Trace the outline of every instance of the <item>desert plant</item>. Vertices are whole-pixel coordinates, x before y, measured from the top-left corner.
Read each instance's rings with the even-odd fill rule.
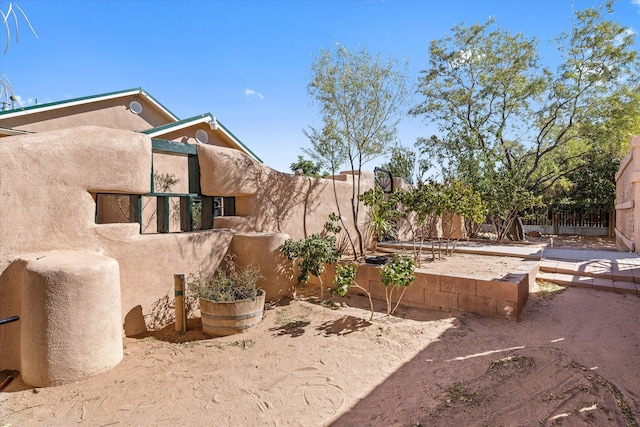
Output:
[[[225,267],[217,269],[213,275],[207,275],[200,271],[189,275],[188,282],[188,288],[193,295],[201,298],[217,302],[228,302],[249,299],[255,299],[260,291],[257,287],[257,282],[262,276],[259,269],[254,265],[248,265],[244,267],[237,266],[232,255],[228,254],[224,259]]]
[[[331,214],[328,221],[325,225],[322,233],[313,234],[304,239],[297,241],[288,238],[279,248],[283,255],[289,260],[293,262],[299,268],[298,282],[306,282],[310,279],[310,275],[317,276],[320,282],[321,297],[323,297],[323,284],[321,276],[326,271],[325,264],[336,262],[342,254],[336,249],[336,239],[335,235],[341,231],[341,228],[334,223],[338,220],[337,215]]]
[[[396,253],[390,263],[384,266],[380,270],[381,278],[381,282],[385,289],[385,297],[387,305],[387,315],[393,314],[397,308],[407,288],[415,279],[415,265],[413,259],[408,257],[399,257]],[[392,298],[394,290],[401,288],[403,289],[396,303],[392,309]]]
[[[379,239],[386,237],[394,238],[397,236],[396,221],[398,218],[398,211],[396,208],[396,203],[394,199],[389,199],[385,200],[385,196],[381,188],[377,186],[358,196],[365,206],[369,207],[367,227],[371,237],[370,248],[373,252],[376,250]]]
[[[330,290],[331,293],[342,296],[346,295],[350,287],[353,286],[363,291],[368,297],[371,311],[370,320],[372,320],[374,315],[374,309],[372,297],[369,291],[357,283],[355,279],[357,275],[358,265],[357,263],[351,263],[345,265],[337,264],[335,268],[335,274],[334,281],[335,287]]]

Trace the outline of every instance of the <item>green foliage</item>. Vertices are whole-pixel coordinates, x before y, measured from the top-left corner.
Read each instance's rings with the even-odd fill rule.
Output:
[[[585,154],[583,160],[585,165],[566,175],[567,179],[563,186],[557,186],[556,192],[546,195],[546,202],[555,211],[576,211],[588,214],[601,210],[608,211],[614,210],[615,200],[615,175],[619,170],[620,161],[607,153],[592,151]]]
[[[299,273],[298,282],[307,282],[311,275],[318,277],[325,272],[325,264],[337,261],[340,255],[336,248],[336,237],[332,235],[313,234],[302,240],[296,241],[289,239],[279,248],[288,260],[294,261],[298,260]]]
[[[323,166],[321,162],[315,161],[309,159],[305,159],[302,155],[298,155],[298,160],[290,164],[290,169],[293,173],[302,169],[303,175],[318,178],[322,178],[328,174],[323,171]]]
[[[335,235],[341,231],[341,228],[334,223],[338,218],[335,214],[331,214],[329,220],[325,225],[323,233],[319,233],[313,234],[304,239],[296,241],[292,239],[287,239],[279,248],[283,255],[289,260],[294,262],[299,269],[298,282],[306,282],[310,279],[310,275],[318,277],[321,284],[321,294],[323,291],[321,275],[325,272],[327,263],[332,263],[337,261],[341,255],[336,246],[336,239]]]
[[[406,257],[399,257],[396,253],[390,263],[380,268],[381,282],[385,289],[385,295],[387,306],[387,315],[393,314],[397,308],[407,288],[415,279],[415,265],[413,259]],[[392,298],[394,290],[402,288],[402,292],[397,300],[396,304],[392,309]]]
[[[414,179],[417,167],[416,152],[404,146],[395,146],[391,148],[391,154],[389,162],[382,164],[381,168],[390,172],[393,177],[398,177],[403,179],[410,184],[414,184],[416,180]]]
[[[392,199],[385,200],[384,192],[377,186],[376,186],[359,196],[360,201],[369,208],[367,225],[371,236],[371,249],[375,251],[378,240],[385,237],[394,239],[397,235],[396,222],[399,216],[396,208],[397,202]]]
[[[357,251],[353,237],[346,231],[355,256],[364,255],[364,243],[359,221],[360,201],[359,203],[361,171],[363,165],[384,153],[390,144],[395,140],[396,128],[402,113],[402,108],[407,99],[406,66],[402,70],[392,58],[384,61],[377,55],[373,57],[366,49],[352,51],[338,44],[331,50],[322,50],[312,65],[312,78],[308,86],[308,92],[319,107],[323,120],[323,126],[321,130],[311,128],[306,134],[311,141],[312,149],[305,151],[317,162],[329,165],[333,174],[344,162],[351,172],[354,181],[351,211],[358,242]],[[340,209],[336,194],[339,215]]]
[[[344,264],[346,265],[338,264],[335,267],[335,275],[334,280],[335,286],[330,292],[341,296],[345,296],[351,286],[355,281],[357,273],[358,267],[357,263]]]
[[[506,237],[522,211],[542,202],[541,197],[551,191],[557,193],[559,185],[569,189],[577,171],[595,168],[585,155],[591,151],[618,152],[638,123],[640,65],[633,44],[634,34],[607,18],[604,10],[591,8],[576,12],[574,26],[556,39],[562,62],[555,71],[545,67],[539,57],[537,40],[496,28],[493,20],[469,26],[457,25],[448,37],[431,42],[429,65],[422,73],[419,89],[425,100],[413,108],[410,113],[435,121],[441,135],[421,139],[418,143],[422,155],[437,160],[445,177],[453,177],[474,188],[488,204],[490,216],[502,237]]]
[[[247,299],[255,299],[258,293],[257,282],[262,276],[259,270],[256,266],[251,265],[241,268],[237,266],[231,255],[227,255],[224,260],[225,268],[218,268],[214,274],[207,276],[200,271],[196,273],[191,273],[188,278],[188,286],[190,293],[196,295],[201,298],[211,300],[217,302],[229,302]]]
[[[392,286],[397,288],[409,286],[415,279],[415,265],[412,259],[408,257],[401,257],[397,255],[394,255],[392,262],[384,266],[380,270],[382,284],[386,287]]]
[[[337,264],[335,267],[335,274],[334,281],[335,287],[330,290],[331,293],[342,296],[346,295],[351,286],[353,286],[361,290],[368,296],[370,307],[370,320],[372,320],[374,315],[374,309],[372,297],[369,291],[361,286],[356,281],[357,271],[360,266],[356,263],[352,263],[348,264]]]
[[[34,36],[39,38],[24,11],[16,4],[9,2],[6,11],[0,10],[0,14],[4,28],[3,32],[6,36],[5,45],[2,55],[7,53],[11,44],[11,38],[12,32],[14,33],[16,42],[17,44],[19,37],[19,18],[21,17],[26,23]],[[1,104],[6,105],[10,105],[17,102],[19,106],[18,98],[14,94],[13,88],[9,79],[6,75],[2,74],[0,77],[0,100],[2,100]],[[13,29],[11,24],[11,23],[13,23]]]
[[[399,190],[392,194],[389,202],[395,204],[397,214],[405,218],[411,230],[415,263],[421,266],[423,244],[426,239],[431,241],[432,256],[435,260],[435,241],[443,237],[446,241],[446,249],[447,255],[452,255],[455,245],[449,252],[449,242],[452,236],[459,230],[453,227],[453,219],[455,215],[467,218],[471,222],[480,222],[485,218],[487,207],[478,193],[470,186],[455,180],[448,180],[443,183],[434,181],[420,182],[409,190]],[[442,237],[439,233],[438,223],[442,219]],[[440,245],[437,253],[441,256],[442,247]]]

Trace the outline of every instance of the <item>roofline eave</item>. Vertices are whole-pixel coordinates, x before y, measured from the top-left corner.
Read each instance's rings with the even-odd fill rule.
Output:
[[[0,119],[11,118],[34,113],[38,113],[87,104],[92,102],[96,102],[135,95],[141,95],[147,99],[170,119],[177,121],[178,117],[165,107],[142,88],[132,89],[102,94],[100,95],[77,98],[63,101],[58,101],[45,104],[29,106],[8,111],[0,112]]]

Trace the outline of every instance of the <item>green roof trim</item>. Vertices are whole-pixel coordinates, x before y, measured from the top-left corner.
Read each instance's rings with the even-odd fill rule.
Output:
[[[176,154],[197,155],[197,149],[196,145],[192,144],[184,143],[152,138],[152,150],[155,152],[162,152]]]
[[[201,114],[201,115],[185,119],[170,123],[164,125],[141,131],[141,133],[146,134],[152,134],[157,132],[161,132],[166,130],[170,130],[176,127],[181,127],[182,125],[194,122],[194,123],[201,122],[203,118],[207,117],[213,120],[213,116],[209,113]]]
[[[83,103],[98,99],[104,98],[109,99],[127,95],[134,95],[138,94],[148,98],[174,120],[174,122],[140,132],[148,135],[178,127],[192,122],[196,123],[200,121],[204,118],[210,118],[209,122],[216,120],[217,125],[242,148],[245,152],[250,154],[255,159],[261,163],[265,162],[261,159],[227,128],[209,113],[204,114],[181,120],[161,103],[140,87],[130,89],[117,91],[53,102],[18,108],[10,110],[0,111],[0,120],[3,116],[18,115],[24,113],[37,112],[40,110],[46,111],[58,107],[64,108],[65,105]]]
[[[242,148],[248,152],[257,160],[261,163],[265,162],[260,158],[251,150],[244,144],[230,131],[218,120],[216,119],[218,125],[235,140]]]
[[[201,122],[203,118],[210,118],[209,122],[213,121],[214,117],[209,113],[199,115],[157,127],[141,131],[144,134],[153,134],[164,131],[169,131],[174,128],[179,128],[183,125],[191,123],[191,122],[196,123]],[[219,120],[215,119],[217,125],[223,129],[238,145],[255,159],[261,163],[265,162],[261,159],[220,122]]]
[[[143,89],[141,88],[134,88],[131,89],[116,91],[76,98],[29,106],[16,108],[11,110],[0,111],[0,118],[5,115],[26,112],[36,112],[41,109],[50,109],[57,106],[63,107],[67,104],[80,103],[84,101],[89,101],[101,98],[114,98],[120,95],[130,94],[132,95],[136,93],[149,98],[175,120],[178,120],[178,117]]]

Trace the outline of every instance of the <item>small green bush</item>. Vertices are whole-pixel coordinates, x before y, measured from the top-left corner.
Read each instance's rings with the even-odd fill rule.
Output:
[[[206,275],[200,272],[190,274],[188,280],[188,287],[191,293],[201,298],[218,302],[229,302],[247,299],[255,299],[258,294],[257,281],[263,277],[257,267],[252,264],[242,268],[238,267],[234,261],[232,255],[228,255],[224,258],[225,268],[220,268],[212,275]]]

